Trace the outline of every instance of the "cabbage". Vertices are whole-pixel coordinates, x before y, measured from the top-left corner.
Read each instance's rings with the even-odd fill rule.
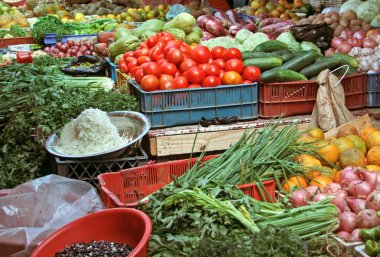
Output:
[[[256,46],[262,43],[270,40],[268,36],[265,34],[261,32],[255,32],[257,33],[252,33],[252,35],[248,37],[249,38],[245,40],[243,44],[243,48],[247,50],[252,50],[256,48]]]
[[[350,0],[346,2],[340,7],[340,13],[344,12],[348,10],[352,10],[356,12],[358,8],[362,3],[360,0]]]
[[[305,41],[304,40],[301,44],[302,51],[303,50],[307,51],[310,50],[314,50],[321,54],[322,54],[320,48],[318,46],[311,42]]]
[[[240,29],[242,30],[239,30],[235,37],[235,40],[238,42],[236,43],[242,44],[252,35],[254,34],[248,30],[244,29]]]
[[[380,26],[380,14],[378,15],[372,20],[370,24],[372,27],[379,28]]]
[[[236,47],[236,44],[234,40],[233,39],[226,36],[224,37],[219,37],[211,39],[206,41],[202,41],[201,44],[202,45],[206,46],[210,49],[211,49],[216,46],[222,46],[226,48],[231,48]]]
[[[299,42],[297,42],[293,35],[289,32],[283,32],[275,39],[279,41],[280,41],[288,45],[290,50],[293,52],[297,52],[297,51],[301,50],[301,46]]]
[[[380,5],[379,5],[374,2],[369,1],[361,4],[358,9],[357,12],[359,18],[364,19],[362,20],[366,22],[369,23],[375,18],[376,14],[377,16],[380,12]]]

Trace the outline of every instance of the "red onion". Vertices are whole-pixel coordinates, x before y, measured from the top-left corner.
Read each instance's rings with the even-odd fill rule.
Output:
[[[346,211],[339,215],[339,226],[338,231],[345,231],[351,233],[356,227],[357,220],[357,216],[355,213],[347,211]]]
[[[81,46],[79,49],[80,52],[84,52],[88,50],[86,46]]]
[[[347,187],[350,182],[354,180],[360,180],[360,178],[358,174],[357,175],[357,170],[356,168],[352,166],[347,166],[349,167],[344,168],[341,173],[340,176],[340,185],[343,187]]]
[[[92,52],[88,50],[87,50],[83,53],[86,55],[92,55]]]
[[[334,195],[334,196],[338,197],[347,198],[348,194],[345,190],[340,190],[332,195]]]
[[[345,199],[340,197],[334,197],[333,201],[332,199],[332,204],[334,204],[341,212],[350,211],[350,209]]]
[[[364,31],[360,30],[361,31],[356,31],[353,35],[352,37],[354,38],[352,39],[363,40],[366,38],[366,33]]]
[[[351,51],[352,47],[352,45],[350,43],[344,42],[339,46],[338,45],[338,50],[342,53],[347,54]]]
[[[45,47],[44,50],[46,52],[50,52],[50,47]]]
[[[301,189],[297,189],[299,190],[294,191],[292,195],[290,200],[291,204],[295,207],[298,207],[307,205],[306,191]]]
[[[354,229],[351,233],[349,240],[351,242],[362,242],[361,238],[360,237],[360,228],[355,228],[357,229]]]
[[[365,209],[366,209],[366,200],[362,199],[353,199],[349,198],[351,199],[347,199],[347,202],[352,211],[357,214],[361,211]]]
[[[374,49],[377,45],[377,44],[374,40],[370,39],[365,39],[363,43],[363,47],[366,48]]]
[[[380,218],[378,217],[377,216],[377,211],[370,209],[366,209],[364,210],[363,210],[357,214],[357,222],[356,224],[358,228],[371,228],[380,225]]]
[[[318,186],[310,186],[306,188],[306,197],[308,200],[313,199],[315,195],[319,192],[320,192],[320,190]]]
[[[67,43],[68,46],[70,47],[74,46],[74,41],[72,40],[68,40]]]
[[[341,185],[337,183],[332,183],[328,184],[324,189],[323,192],[328,194],[332,194],[336,193],[342,189]]]
[[[331,56],[335,54],[336,53],[336,49],[334,48],[329,48],[327,51],[326,49],[325,56]]]
[[[367,198],[367,197],[375,188],[376,187],[372,184],[365,181],[357,180],[353,180],[355,181],[351,181],[348,187],[349,190],[349,194],[358,198]]]
[[[69,48],[69,46],[65,44],[61,46],[61,50],[64,52],[67,52]]]
[[[375,185],[380,184],[380,173],[378,172],[373,172],[363,169],[359,169],[359,172],[363,180],[370,183]]]
[[[353,32],[347,29],[345,30],[343,30],[340,36],[341,37],[345,39],[349,39],[352,38],[353,34]]]
[[[338,236],[343,239],[347,241],[348,241],[351,235],[351,233],[345,231],[341,231],[337,233]]]
[[[352,43],[352,46],[355,47],[362,47],[363,43],[363,40],[360,40],[354,39]]]
[[[366,200],[366,208],[375,210],[376,211],[380,211],[380,189],[376,189],[378,190],[374,190],[371,194],[369,194]]]
[[[79,48],[81,45],[81,43],[79,42],[74,42],[74,46],[77,46]]]
[[[326,199],[324,198],[328,197],[328,195],[323,193],[319,193],[313,197],[313,202],[319,202],[321,200]]]
[[[345,40],[341,37],[335,37],[332,39],[331,46],[334,48],[338,48],[340,44],[342,44],[344,41]]]

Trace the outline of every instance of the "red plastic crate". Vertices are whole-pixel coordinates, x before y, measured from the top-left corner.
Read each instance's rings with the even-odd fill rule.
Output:
[[[34,39],[31,37],[16,37],[14,38],[0,39],[0,48],[4,48],[11,45],[28,44],[34,44]]]
[[[282,114],[286,117],[295,115],[308,114],[312,112],[316,99],[318,88],[318,83],[315,81],[300,81],[298,82],[285,82],[261,84],[259,88],[259,116],[262,118],[270,118],[278,116]],[[345,98],[347,109],[356,109],[365,107],[367,103],[366,94],[366,77],[365,73],[360,73],[343,78],[341,82],[345,91]]]
[[[189,160],[178,160],[169,162],[152,164],[111,173],[103,173],[98,176],[100,195],[104,203],[107,208],[128,207],[134,208],[138,206],[138,201],[172,182],[172,175],[179,177],[185,173],[189,164]],[[258,200],[262,200],[259,190],[255,183],[236,186],[246,194]],[[275,181],[273,180],[262,182],[271,199],[275,202]],[[190,168],[194,165],[197,158],[190,159]],[[207,161],[215,156],[207,156],[202,161]]]

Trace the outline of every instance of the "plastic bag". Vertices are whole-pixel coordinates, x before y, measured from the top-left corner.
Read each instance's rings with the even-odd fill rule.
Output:
[[[74,76],[87,76],[100,75],[104,75],[106,70],[108,66],[107,62],[100,58],[95,56],[89,55],[85,55],[74,58],[67,66],[60,68],[61,71],[66,74]],[[74,67],[83,63],[89,63],[93,64],[92,66],[88,67]]]
[[[329,27],[327,23],[323,23],[319,24],[308,24],[293,26],[290,29],[290,31],[298,41],[307,41],[312,42],[318,46],[320,48],[324,50],[329,48],[334,35],[334,31],[333,29]]]
[[[0,257],[24,257],[29,256],[35,247],[48,236],[66,224],[85,215],[104,209],[102,202],[98,195],[96,190],[88,183],[55,175],[50,175],[34,180],[32,180],[15,188],[6,196],[0,197]]]

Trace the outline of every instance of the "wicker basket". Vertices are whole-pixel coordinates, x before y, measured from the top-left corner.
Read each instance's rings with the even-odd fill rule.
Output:
[[[338,7],[342,6],[342,4],[347,0],[304,0],[304,3],[308,3],[314,7],[314,8],[327,7]]]

